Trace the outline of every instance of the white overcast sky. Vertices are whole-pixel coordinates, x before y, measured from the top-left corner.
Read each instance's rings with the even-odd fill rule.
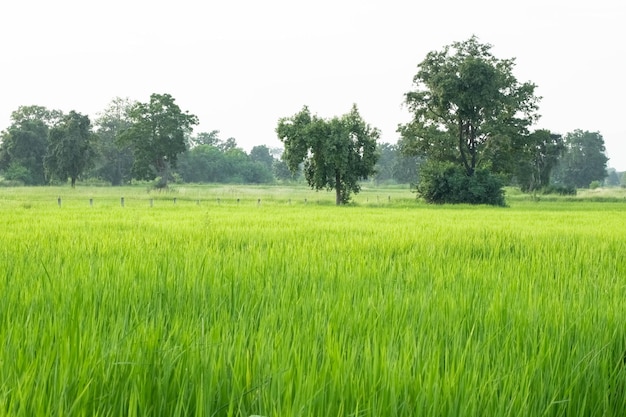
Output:
[[[624,80],[626,57],[626,7],[621,0],[526,0],[522,1],[468,0],[411,1],[407,0],[246,0],[224,1],[174,0],[1,0],[0,15],[0,131],[8,127],[10,114],[21,105],[40,105],[65,111],[75,110],[94,118],[117,96],[147,102],[151,93],[170,93],[181,108],[197,115],[201,121],[195,132],[219,130],[222,140],[233,136],[246,151],[255,145],[280,146],[274,130],[280,117],[291,116],[306,105],[321,117],[345,114],[355,102],[365,120],[382,131],[382,141],[395,143],[397,125],[410,117],[402,104],[404,94],[412,88],[412,79],[425,55],[453,42],[466,40],[474,33],[480,41],[494,45],[492,52],[499,58],[516,58],[517,80],[536,83],[541,100],[539,127],[563,134],[578,129],[600,132],[604,136],[610,166],[626,172],[626,84]]]

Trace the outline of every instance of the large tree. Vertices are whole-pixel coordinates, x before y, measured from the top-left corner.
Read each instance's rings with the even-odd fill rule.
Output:
[[[129,99],[117,97],[113,99],[107,108],[98,117],[95,122],[97,137],[97,141],[95,145],[96,153],[95,165],[93,174],[98,177],[111,182],[112,185],[120,185],[131,180],[132,175],[133,155],[132,150],[129,144],[120,144],[118,139],[122,132],[129,128],[131,124],[129,116],[130,109],[136,104]]]
[[[170,174],[170,169],[176,166],[177,156],[187,149],[188,137],[191,133],[193,126],[198,124],[198,118],[194,115],[180,109],[171,95],[167,94],[152,94],[148,103],[137,103],[130,109],[129,114],[131,125],[120,135],[119,144],[129,144],[133,150],[134,157],[133,174],[135,178],[149,180],[160,178],[158,187],[166,187]]]
[[[28,185],[38,185],[45,184],[44,159],[47,151],[48,139],[48,132],[51,126],[60,120],[62,113],[57,110],[49,110],[42,106],[21,106],[11,114],[11,124],[8,129],[1,134],[0,142],[0,170],[4,170],[6,178],[19,180]]]
[[[607,175],[606,169],[608,160],[605,151],[605,146],[603,136],[598,132],[583,131],[579,129],[565,135],[564,139],[565,151],[562,157],[559,161],[558,167],[555,173],[555,182],[578,187],[588,187],[592,181],[597,181],[602,182]]]
[[[74,187],[77,179],[88,167],[92,160],[94,153],[93,149],[94,135],[91,130],[91,124],[88,116],[72,111],[68,115],[64,116],[60,122],[50,130],[47,154],[44,160],[44,164],[47,174],[60,180],[65,181],[69,178],[71,182],[71,186]]]
[[[513,165],[510,150],[516,148],[516,143],[526,135],[528,127],[536,120],[538,99],[535,95],[535,85],[529,82],[519,83],[513,74],[515,59],[498,59],[491,52],[492,45],[480,43],[474,36],[467,40],[445,46],[442,51],[431,51],[419,65],[419,69],[413,80],[415,89],[406,94],[405,101],[413,116],[412,121],[398,128],[405,144],[404,149],[413,155],[422,156],[435,163],[447,162],[462,168],[466,176],[473,177],[478,169],[485,169],[491,172],[513,172]]]
[[[292,172],[296,172],[303,162],[305,177],[310,186],[317,190],[324,189],[335,190],[337,206],[349,202],[351,192],[357,193],[361,190],[359,182],[374,173],[374,167],[377,161],[376,142],[380,135],[378,129],[373,128],[362,119],[355,104],[349,113],[327,120],[312,115],[306,106],[298,113],[291,117],[280,119],[276,130],[278,137],[285,145],[283,157]]]

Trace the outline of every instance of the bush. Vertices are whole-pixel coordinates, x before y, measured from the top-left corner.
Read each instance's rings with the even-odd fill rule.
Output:
[[[599,188],[601,185],[600,181],[596,180],[595,180],[590,183],[589,188],[593,190]]]
[[[11,163],[5,172],[4,175],[5,180],[9,181],[13,181],[17,183],[27,184],[28,185],[33,183],[31,173],[29,169],[19,164],[15,163]]]
[[[577,191],[576,187],[572,185],[550,185],[542,188],[541,193],[545,195],[551,194],[566,195],[576,195]]]
[[[429,203],[442,204],[448,203],[453,204],[465,203],[470,204],[485,204],[501,206],[505,205],[503,185],[503,181],[496,175],[486,170],[476,170],[473,176],[468,176],[463,168],[452,164],[431,162],[422,165],[419,175],[420,180],[415,187],[418,194]]]

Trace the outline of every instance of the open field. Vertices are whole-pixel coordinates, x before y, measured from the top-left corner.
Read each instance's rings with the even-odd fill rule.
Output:
[[[622,416],[626,406],[626,206],[618,191],[602,201],[535,201],[513,194],[508,208],[458,206],[440,207],[415,204],[413,194],[403,188],[365,189],[350,207],[333,207],[334,195],[300,188],[179,186],[174,192],[157,194],[136,188],[0,188],[0,416],[317,416]]]

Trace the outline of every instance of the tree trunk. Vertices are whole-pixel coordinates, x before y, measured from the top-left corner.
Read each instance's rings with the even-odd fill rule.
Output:
[[[339,173],[337,171],[335,180],[336,200],[336,205],[341,205],[343,202],[341,196],[341,178]]]
[[[76,179],[75,177],[71,177],[71,188],[75,188]]]
[[[459,121],[458,144],[461,157],[461,160],[468,176],[473,175],[472,169],[468,161],[466,153],[466,139],[465,132],[466,128],[464,124],[462,119],[457,120]]]

